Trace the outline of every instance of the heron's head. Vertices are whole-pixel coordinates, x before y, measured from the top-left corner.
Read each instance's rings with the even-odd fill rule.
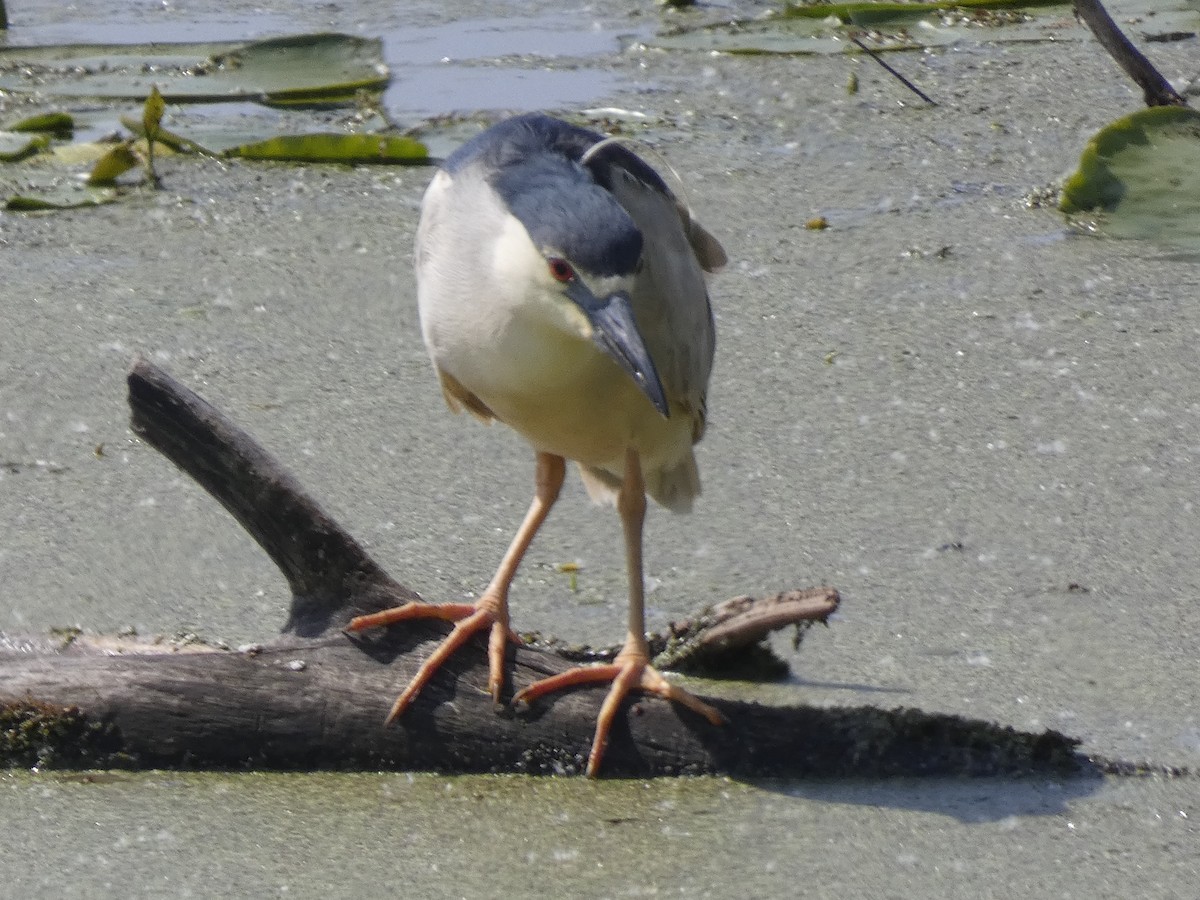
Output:
[[[643,266],[644,237],[625,209],[581,167],[557,154],[529,157],[500,171],[490,181],[511,217],[503,234],[497,235],[497,265],[503,267],[509,278],[523,282],[526,293],[540,303],[566,326],[587,338],[622,368],[664,417],[669,415],[663,387],[634,315],[631,298],[634,282]]]

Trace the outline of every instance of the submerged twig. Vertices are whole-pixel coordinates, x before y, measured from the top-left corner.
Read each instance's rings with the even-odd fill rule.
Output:
[[[1111,18],[1099,0],[1073,0],[1075,15],[1088,26],[1099,42],[1136,84],[1142,88],[1145,102],[1148,106],[1186,106],[1187,102],[1128,39]]]
[[[889,64],[877,53],[856,36],[851,36],[851,41],[866,53],[890,74],[929,105],[936,106],[936,102],[927,95],[907,78]]]

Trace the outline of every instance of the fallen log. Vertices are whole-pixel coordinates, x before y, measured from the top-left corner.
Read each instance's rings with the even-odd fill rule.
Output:
[[[394,727],[384,729],[382,719],[397,693],[449,627],[428,619],[353,637],[341,631],[351,617],[417,599],[416,593],[393,580],[299,485],[266,450],[203,399],[150,363],[138,359],[128,377],[133,430],[201,484],[236,517],[279,567],[294,594],[289,618],[280,637],[234,651],[200,643],[89,638],[76,633],[34,640],[0,636],[0,765],[83,768],[142,767],[320,769],[415,769],[461,772],[574,773],[583,769],[603,691],[575,689],[523,710],[495,706],[486,690],[487,666],[482,646],[453,656]],[[730,719],[719,729],[685,709],[653,698],[635,697],[619,718],[604,762],[604,775],[642,775],[721,772],[738,776],[816,776],[1073,774],[1095,768],[1075,751],[1077,741],[1054,731],[1026,733],[992,723],[908,709],[777,707],[705,697]],[[773,629],[823,622],[837,608],[837,592],[822,587],[759,600],[739,598],[708,610],[651,641],[661,663],[702,669],[736,667]],[[510,690],[607,652],[566,648],[550,640],[510,649]]]

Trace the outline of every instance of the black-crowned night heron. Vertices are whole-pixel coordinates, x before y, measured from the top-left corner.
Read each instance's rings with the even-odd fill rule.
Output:
[[[489,420],[498,419],[525,436],[536,452],[536,495],[495,575],[476,604],[411,604],[352,621],[352,631],[424,616],[454,621],[454,629],[416,674],[387,717],[389,723],[398,718],[440,665],[473,634],[489,628],[490,692],[498,702],[503,685],[506,644],[515,638],[509,625],[508,592],[517,567],[559,494],[568,458],[577,463],[591,498],[615,503],[623,522],[629,589],[628,635],[614,664],[576,668],[526,687],[513,700],[524,703],[567,686],[611,681],[597,724],[587,774],[597,773],[615,715],[631,689],[649,692],[683,704],[718,724],[722,714],[664,679],[650,664],[644,629],[642,534],[647,494],[671,510],[686,511],[701,488],[692,448],[704,433],[706,392],[714,353],[714,327],[704,275],[724,265],[725,253],[646,162],[611,138],[541,115],[525,115],[498,123],[450,155],[425,192],[416,242],[418,298],[423,335],[449,407]]]

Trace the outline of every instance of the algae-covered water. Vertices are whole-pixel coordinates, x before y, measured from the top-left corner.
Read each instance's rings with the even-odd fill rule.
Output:
[[[1200,765],[1195,497],[1200,496],[1200,279],[1195,260],[1162,247],[1076,235],[1053,209],[1028,207],[1023,197],[1069,172],[1092,132],[1141,103],[1115,66],[1089,41],[960,44],[890,57],[939,104],[927,108],[870,61],[840,56],[716,56],[639,46],[670,14],[647,2],[600,5],[278,4],[98,5],[10,4],[10,41],[107,40],[237,38],[326,29],[385,36],[398,90],[453,99],[392,108],[399,117],[476,108],[614,108],[681,173],[697,217],[724,241],[732,263],[713,283],[719,349],[700,461],[706,492],[690,518],[653,511],[646,530],[652,628],[726,596],[832,583],[845,599],[832,627],[809,634],[784,685],[730,685],[730,693],[767,701],[912,706],[1076,734],[1087,752],[1177,766]],[[37,216],[0,213],[0,630],[196,633],[235,645],[277,633],[289,600],[283,580],[223,511],[128,431],[123,378],[133,353],[145,353],[219,405],[278,455],[395,576],[432,599],[463,599],[484,585],[529,499],[533,459],[515,436],[446,413],[418,335],[409,254],[427,169],[306,167],[166,159],[163,189],[107,207]],[[1197,880],[1195,779],[746,784],[718,779],[638,781],[361,775],[11,773],[0,777],[0,877],[19,896],[624,896],[1187,897]],[[533,550],[512,594],[516,627],[604,645],[620,634],[624,601],[619,526],[572,482]],[[1173,79],[1194,74],[1194,40],[1152,44],[1154,61]],[[477,77],[512,89],[474,93]],[[578,562],[574,590],[558,564]]]

